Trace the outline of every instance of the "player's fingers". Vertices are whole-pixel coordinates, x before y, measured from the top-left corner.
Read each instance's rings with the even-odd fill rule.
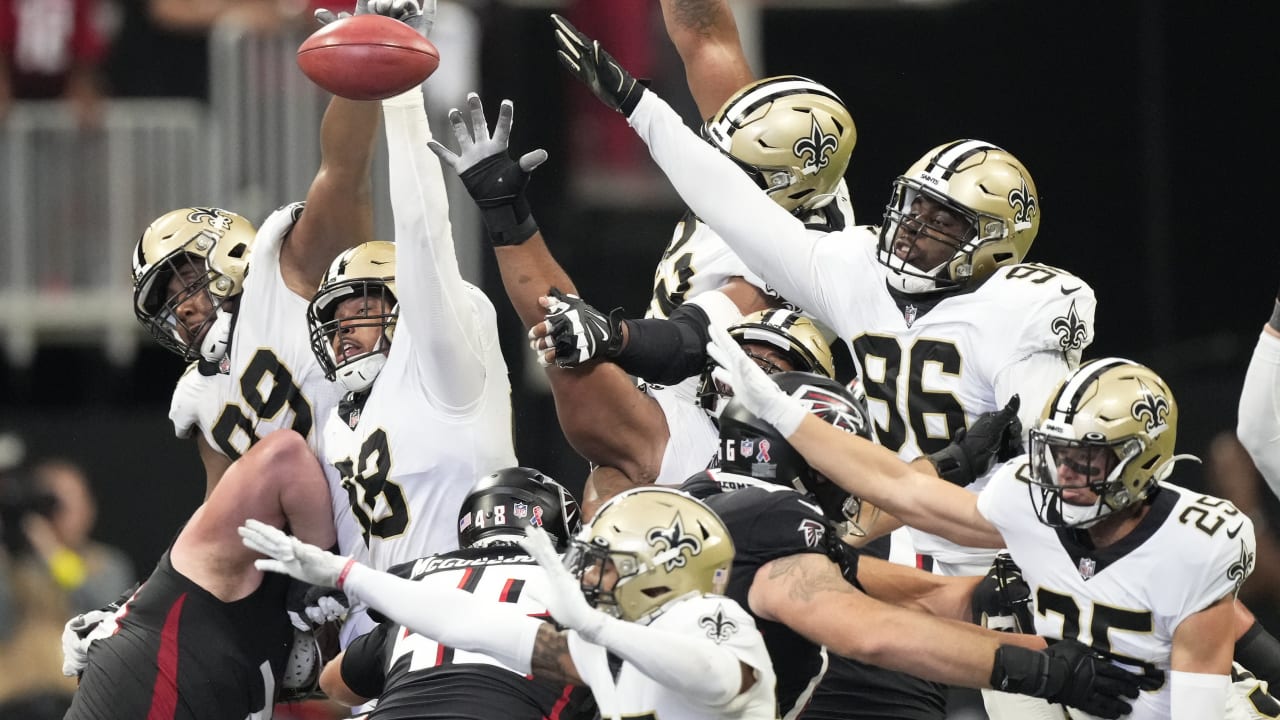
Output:
[[[456,170],[459,159],[458,155],[449,149],[433,139],[428,141],[428,146],[439,158],[443,163]]]
[[[465,152],[467,148],[473,144],[473,141],[470,130],[464,121],[461,111],[457,108],[451,108],[448,114],[448,119],[454,134],[459,144],[460,151]]]
[[[550,323],[544,320],[532,326],[528,332],[528,339],[533,340],[539,339],[547,336],[551,331]]]
[[[472,92],[467,95],[466,102],[471,118],[472,131],[477,143],[481,143],[490,139],[487,123],[484,116],[484,111],[482,101],[477,93]]]
[[[494,142],[506,147],[513,121],[514,107],[512,102],[505,98],[500,104],[499,114],[494,127],[492,138]]]
[[[270,572],[282,574],[289,574],[284,564],[278,560],[272,559],[259,559],[254,561],[255,568],[264,572]]]
[[[527,173],[531,172],[548,159],[548,154],[546,150],[539,148],[524,154],[519,160],[519,164],[522,170]]]

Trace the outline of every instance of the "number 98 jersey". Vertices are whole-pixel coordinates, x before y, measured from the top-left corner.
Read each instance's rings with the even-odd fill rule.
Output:
[[[1168,673],[1174,632],[1183,620],[1227,595],[1232,595],[1251,573],[1255,560],[1255,540],[1252,522],[1228,501],[1162,482],[1145,517],[1122,542],[1097,550],[1077,542],[1075,532],[1048,527],[1037,520],[1028,492],[1029,467],[1025,455],[1000,467],[978,498],[978,511],[1002,533],[1032,592],[1037,633],[1050,638],[1072,638],[1131,661],[1134,670],[1151,665]],[[1170,718],[1170,685],[1168,679],[1158,690],[1142,693],[1133,703],[1132,720]]]

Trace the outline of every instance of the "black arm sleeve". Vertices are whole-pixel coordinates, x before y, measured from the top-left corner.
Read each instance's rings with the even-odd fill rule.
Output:
[[[656,384],[671,385],[702,372],[708,361],[705,348],[710,339],[709,330],[710,319],[706,312],[695,304],[686,303],[675,309],[666,320],[654,319],[624,320],[628,327],[628,342],[613,361],[629,373]]]
[[[1235,646],[1234,659],[1261,680],[1266,680],[1273,688],[1280,684],[1280,642],[1265,629],[1260,623],[1255,621],[1253,625],[1237,642]]]
[[[392,623],[382,623],[370,632],[354,639],[343,654],[340,669],[341,679],[351,691],[362,697],[372,699],[382,694],[386,679],[385,673],[387,661],[386,651],[391,631],[399,629]]]

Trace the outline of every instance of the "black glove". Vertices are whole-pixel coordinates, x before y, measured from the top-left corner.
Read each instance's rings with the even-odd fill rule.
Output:
[[[562,64],[566,67],[594,93],[603,103],[629,117],[646,89],[594,40],[579,31],[563,17],[553,13],[551,17],[555,26],[555,39],[558,47],[557,56]]]
[[[1002,410],[982,414],[969,428],[962,428],[956,434],[951,444],[941,450],[927,456],[939,477],[959,486],[966,486],[989,471],[994,460],[1002,462],[1023,453],[1022,438],[1022,427],[1017,415],[1020,405],[1019,395],[1014,395]]]
[[[513,119],[513,105],[508,99],[502,102],[492,138],[489,133],[481,100],[474,92],[466,97],[472,126],[467,128],[459,109],[450,109],[449,119],[459,143],[459,153],[455,154],[433,139],[427,144],[447,165],[457,171],[466,189],[481,210],[491,243],[496,246],[519,245],[539,231],[524,193],[531,171],[547,159],[546,150],[538,149],[525,154],[516,162],[508,154],[508,140]]]
[[[328,623],[336,623],[345,619],[349,609],[349,602],[345,593],[339,589],[322,587],[295,580],[290,586],[286,599],[286,610],[294,629],[304,632],[311,632]]]
[[[992,687],[997,690],[1027,695],[1070,706],[1103,718],[1117,718],[1130,712],[1132,707],[1123,698],[1137,698],[1140,687],[1146,687],[1146,680],[1117,666],[1100,654],[1076,640],[1064,640],[1051,644],[1044,652],[1003,644],[996,650],[994,667],[990,680]]]
[[[971,598],[971,605],[974,623],[992,630],[1020,633],[1032,633],[1034,628],[1030,604],[1030,588],[1023,578],[1021,571],[1007,552],[1001,552],[997,556],[987,574],[976,587]]]
[[[622,309],[618,308],[605,315],[575,295],[565,293],[554,287],[547,293],[558,301],[547,309],[546,321],[550,324],[549,338],[553,343],[556,364],[562,367],[574,367],[595,359],[607,359],[616,357],[621,349],[623,340],[622,321]]]

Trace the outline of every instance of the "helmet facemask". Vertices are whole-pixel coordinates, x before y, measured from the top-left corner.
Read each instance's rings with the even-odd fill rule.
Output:
[[[1145,444],[1141,438],[1131,437],[1119,441],[1097,440],[1076,440],[1044,430],[1045,423],[1029,432],[1029,453],[1031,476],[1028,482],[1033,504],[1041,522],[1052,527],[1067,528],[1087,528],[1118,512],[1135,505],[1145,498],[1154,483],[1148,486],[1146,492],[1134,493],[1124,482],[1130,464],[1142,454]],[[1095,496],[1092,503],[1070,502],[1065,493],[1087,489]],[[1060,471],[1065,466],[1076,481],[1065,486]]]
[[[330,380],[338,380],[349,392],[360,392],[367,389],[375,380],[386,362],[398,318],[398,302],[385,282],[369,279],[355,279],[327,287],[313,302],[309,311],[313,352]],[[350,357],[340,358],[335,347],[335,337],[340,345],[343,334],[366,327],[377,327],[380,331],[378,338],[371,348]],[[338,307],[355,297],[363,300],[354,314],[344,318],[336,318]]]
[[[769,309],[748,314],[739,322],[729,327],[727,331],[749,357],[769,375],[788,371],[811,372],[830,378],[834,376],[834,364],[828,343],[816,325],[808,318],[795,311],[783,309]],[[698,404],[713,418],[718,419],[733,393],[732,388],[714,378],[715,363],[709,361],[701,376],[697,391]],[[783,367],[776,362],[777,358],[785,360],[791,367]]]
[[[1004,225],[998,218],[977,213],[956,203],[949,198],[911,179],[899,178],[895,181],[893,194],[885,210],[884,222],[881,228],[879,254],[882,262],[897,276],[899,289],[909,293],[921,293],[949,289],[964,285],[972,275],[974,256],[983,244],[1003,237]],[[901,239],[917,244],[932,241],[951,247],[952,253],[932,267],[921,269],[911,263],[910,258],[901,258],[895,252],[895,245]],[[958,233],[955,228],[936,225],[915,216],[912,205],[923,197],[963,221],[964,227]]]
[[[219,362],[225,355],[239,293],[229,296],[216,291],[228,284],[226,277],[209,268],[207,260],[194,252],[176,252],[154,264],[139,281],[135,291],[135,315],[157,342],[189,362],[200,359],[212,362]],[[181,319],[183,307],[193,303],[206,313],[196,325],[187,325]],[[170,287],[175,278],[181,278],[182,285],[170,294]]]

